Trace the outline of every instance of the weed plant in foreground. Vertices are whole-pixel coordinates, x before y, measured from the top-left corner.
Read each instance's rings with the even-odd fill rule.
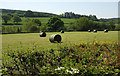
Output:
[[[62,75],[66,74],[75,75],[119,75],[120,73],[120,53],[119,44],[116,42],[100,42],[95,41],[91,42],[81,42],[78,44],[73,44],[70,46],[59,46],[59,49],[40,50],[40,48],[37,48],[33,47],[33,49],[29,49],[29,48],[25,50],[21,49],[14,50],[8,49],[9,50],[5,52],[4,51],[2,57],[3,55],[2,75],[30,75],[53,74],[57,74]]]

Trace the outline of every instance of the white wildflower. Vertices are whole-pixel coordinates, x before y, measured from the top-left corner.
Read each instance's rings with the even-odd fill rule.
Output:
[[[79,73],[79,70],[74,68],[70,68],[72,69],[70,70],[67,69],[66,71],[71,74],[78,73]],[[58,67],[58,68],[54,70],[61,70],[66,68],[63,67]]]
[[[67,72],[72,74],[77,73],[79,73],[79,70],[77,69],[71,68],[71,71],[67,70],[66,69]]]
[[[71,74],[73,74],[73,72],[68,70],[68,68],[66,71]]]
[[[59,68],[55,69],[56,70],[66,69],[63,67],[57,67]]]

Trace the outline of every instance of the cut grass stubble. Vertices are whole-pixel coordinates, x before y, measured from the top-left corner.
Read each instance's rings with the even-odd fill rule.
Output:
[[[67,45],[71,43],[72,44],[76,44],[82,42],[91,42],[95,40],[98,41],[118,41],[118,32],[116,31],[111,31],[107,33],[104,33],[104,31],[100,31],[96,33],[90,32],[66,32],[63,34],[62,34],[59,32],[46,32],[47,36],[45,37],[41,37],[40,38],[39,33],[34,33],[18,34],[10,34],[2,35],[2,50],[7,50],[8,48],[8,47],[13,49],[22,48],[30,48],[34,46],[36,46],[42,49],[47,49],[56,48],[60,45]],[[52,35],[53,34],[57,34],[61,35],[62,39],[62,43],[51,43],[49,40],[50,35]]]

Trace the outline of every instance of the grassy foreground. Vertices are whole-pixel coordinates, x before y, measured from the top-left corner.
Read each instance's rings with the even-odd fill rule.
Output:
[[[107,33],[102,32],[104,31],[100,31],[96,33],[90,32],[66,32],[62,34],[59,32],[47,32],[47,37],[40,37],[38,33],[15,34],[6,34],[2,35],[2,72],[1,74],[6,76],[10,75],[14,76],[15,75],[43,75],[53,74],[62,75],[66,74],[73,75],[96,75],[96,74],[101,76],[108,75],[120,75],[120,49],[118,43],[118,32],[116,31],[110,31]],[[62,37],[62,42],[60,43],[50,43],[49,38],[50,34],[51,36],[53,34],[60,34]]]
[[[21,76],[28,75],[32,76],[37,75],[55,75],[59,76],[68,74],[68,76],[74,75],[75,76],[77,75],[86,76],[96,75],[101,76],[119,76],[120,74],[120,49],[118,43],[114,41],[108,42],[103,41],[101,42],[94,41],[92,42],[80,42],[79,44],[75,44],[70,46],[59,46],[59,48],[58,49],[54,49],[44,50],[39,48],[35,46],[31,48],[25,49],[18,49],[14,50],[12,49],[8,49],[8,50],[3,52],[3,58],[2,75],[9,76],[9,75],[12,76],[20,75]]]
[[[118,31],[110,31],[107,33],[102,32],[104,31],[98,31],[97,33],[89,32],[66,32],[62,34],[59,32],[46,32],[47,36],[45,37],[41,37],[40,38],[39,33],[33,33],[17,34],[3,34],[2,37],[2,48],[3,50],[7,50],[9,48],[15,49],[18,48],[31,48],[36,45],[42,49],[56,48],[60,45],[66,45],[72,43],[76,44],[80,42],[92,42],[93,40],[100,41],[118,41]],[[60,44],[55,43],[51,43],[49,40],[49,36],[53,34],[60,34],[62,38],[62,43]]]

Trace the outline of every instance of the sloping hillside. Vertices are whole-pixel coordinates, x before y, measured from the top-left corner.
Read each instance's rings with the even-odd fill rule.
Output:
[[[2,14],[16,14],[22,17],[23,17],[26,11],[20,10],[16,10],[6,9],[2,9]],[[49,17],[56,16],[56,14],[51,13],[41,12],[31,11],[33,12],[35,17]]]

